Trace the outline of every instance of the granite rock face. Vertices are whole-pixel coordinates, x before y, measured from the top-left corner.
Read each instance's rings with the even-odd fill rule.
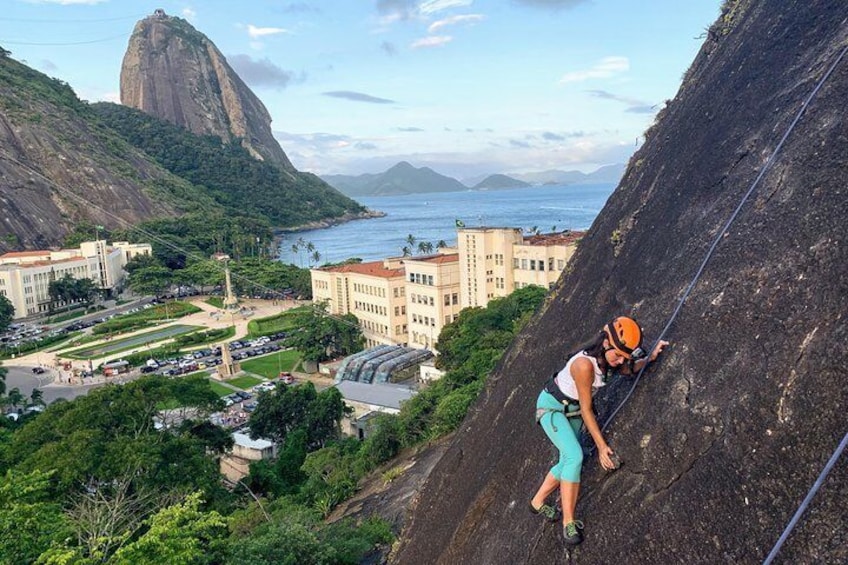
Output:
[[[87,104],[80,102],[68,85],[38,72],[0,53],[0,212],[0,252],[24,249],[39,249],[59,245],[76,224],[83,221],[113,229],[158,217],[176,216],[185,211],[186,204],[171,195],[185,187],[186,182],[168,173],[98,123]],[[211,200],[203,205],[213,206]]]
[[[393,562],[422,564],[621,563],[760,563],[765,558],[846,433],[848,397],[848,250],[848,129],[844,109],[848,93],[848,55],[840,60],[804,111],[771,164],[767,164],[804,103],[846,47],[848,4],[840,0],[728,0],[674,99],[660,113],[617,188],[589,232],[547,303],[511,346],[415,502]],[[552,448],[533,418],[535,400],[546,378],[563,364],[566,353],[593,336],[614,314],[632,314],[643,324],[652,342],[666,326],[715,241],[716,247],[664,337],[673,343],[660,361],[649,369],[612,422],[605,436],[625,464],[613,474],[602,472],[595,456],[585,459],[578,515],[586,525],[584,544],[567,551],[562,542],[561,526],[542,523],[525,508],[553,461]],[[847,563],[848,555],[848,453],[836,465],[781,550],[777,563]],[[596,397],[603,421],[626,395],[632,382],[621,378]],[[724,235],[723,228],[752,185],[753,191]]]
[[[226,58],[210,40],[183,19],[156,13],[139,21],[134,28],[121,68],[120,79],[121,103],[139,109],[160,119],[166,120],[199,135],[216,135],[226,142],[238,140],[256,158],[270,161],[291,172],[296,171],[272,134],[270,115],[263,104],[228,64]]]

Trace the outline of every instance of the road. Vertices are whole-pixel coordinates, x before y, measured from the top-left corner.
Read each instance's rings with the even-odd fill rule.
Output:
[[[31,367],[10,366],[8,360],[3,366],[8,369],[6,380],[6,392],[17,387],[25,397],[29,398],[34,388],[38,388],[42,391],[44,402],[48,404],[60,398],[68,400],[87,394],[90,389],[105,384],[101,382],[81,385],[70,385],[52,382],[57,375],[52,369],[48,369],[41,375],[32,374]]]

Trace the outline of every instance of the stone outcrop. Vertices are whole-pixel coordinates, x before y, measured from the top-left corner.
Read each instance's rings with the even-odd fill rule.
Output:
[[[237,140],[257,158],[270,161],[291,172],[295,170],[281,147],[273,136],[270,125],[272,118],[263,104],[228,64],[226,58],[210,40],[183,19],[169,16],[157,10],[154,14],[139,21],[134,28],[121,68],[120,79],[121,102],[201,135],[216,135],[226,142]]]
[[[661,113],[546,304],[506,352],[448,450],[422,488],[392,562],[417,564],[628,563],[762,563],[846,433],[848,342],[848,220],[848,138],[844,108],[848,93],[848,56],[842,59],[817,93],[725,235],[722,228],[760,174],[808,96],[848,44],[848,4],[840,0],[741,0],[727,1],[675,97]],[[665,336],[673,343],[659,363],[650,368],[607,431],[607,439],[625,463],[611,475],[600,470],[596,455],[586,459],[578,514],[587,527],[585,543],[570,551],[563,546],[560,525],[544,523],[527,511],[527,503],[552,463],[552,448],[533,418],[535,400],[546,378],[563,364],[566,353],[598,331],[604,322],[619,312],[636,316],[654,339],[671,317],[715,240],[716,249]],[[781,550],[777,563],[848,563],[848,453],[836,465]],[[630,381],[622,378],[596,397],[603,420],[629,391]]]

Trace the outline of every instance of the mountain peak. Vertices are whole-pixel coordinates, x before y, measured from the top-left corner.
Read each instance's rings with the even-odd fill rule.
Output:
[[[226,59],[213,42],[182,18],[167,15],[160,9],[136,23],[122,63],[120,80],[121,100],[123,104],[180,126],[198,135],[216,135],[226,142],[238,141],[257,159],[270,161],[287,170],[294,171],[292,164],[272,134],[270,115],[264,105],[229,65]]]

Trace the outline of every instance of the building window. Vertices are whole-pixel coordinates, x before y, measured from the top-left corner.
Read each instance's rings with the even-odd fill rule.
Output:
[[[519,260],[518,258],[514,258],[513,261],[513,267],[514,269],[518,269],[519,267]]]
[[[453,293],[452,296],[452,303],[453,305],[457,305],[458,303],[458,293]]]
[[[536,261],[531,259],[530,262],[530,269],[531,271],[535,271],[536,269]]]
[[[558,270],[561,271],[564,269],[564,265],[565,261],[560,259],[560,260],[557,261]]]
[[[445,325],[449,324],[451,316],[449,315],[445,315],[444,320]]]
[[[450,304],[451,298],[449,294],[445,294],[444,297],[444,304],[445,306],[449,306]]]
[[[544,261],[543,260],[539,260],[538,267],[539,265],[539,271],[544,271],[545,269]]]

